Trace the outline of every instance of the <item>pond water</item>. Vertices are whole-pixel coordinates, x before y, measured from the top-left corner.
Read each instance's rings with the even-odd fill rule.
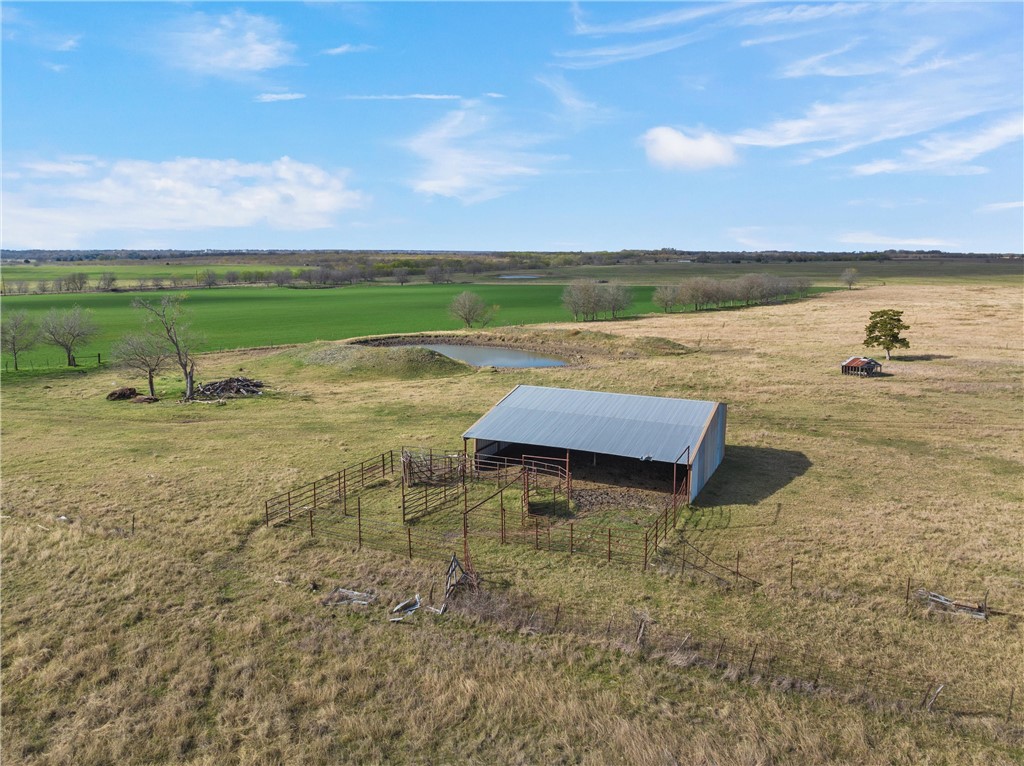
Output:
[[[487,346],[440,344],[424,344],[419,347],[429,349],[449,357],[477,367],[488,367],[486,366],[523,368],[534,367],[551,367],[564,366],[567,361],[557,358],[515,349]]]
[[[502,279],[537,279],[541,277],[538,275],[501,275],[497,278]]]

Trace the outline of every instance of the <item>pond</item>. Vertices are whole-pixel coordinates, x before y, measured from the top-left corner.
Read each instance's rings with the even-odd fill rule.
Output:
[[[521,350],[499,347],[471,345],[437,344],[424,344],[419,347],[432,350],[443,355],[477,367],[485,367],[489,366],[522,368],[537,367],[554,367],[566,365],[566,361],[558,358]]]

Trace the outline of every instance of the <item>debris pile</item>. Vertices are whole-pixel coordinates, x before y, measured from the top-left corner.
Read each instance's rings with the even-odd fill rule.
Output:
[[[368,605],[376,600],[376,595],[368,592],[362,592],[346,589],[338,586],[319,602],[324,606],[335,606],[352,604],[357,605]]]
[[[1000,616],[1009,614],[1003,611],[990,608],[987,602],[987,593],[984,600],[977,602],[970,602],[950,599],[943,595],[919,588],[914,594],[915,598],[928,604],[929,608],[933,608],[942,611],[960,613],[979,619],[986,619],[990,616],[996,615]]]
[[[132,397],[131,401],[134,403],[154,403],[159,401],[159,398],[154,396],[142,395]]]
[[[138,392],[136,388],[132,387],[123,387],[114,390],[107,394],[106,398],[108,401],[131,400],[138,396]]]
[[[217,399],[247,396],[261,396],[264,385],[262,381],[254,380],[243,377],[231,378],[206,384],[201,384],[196,387],[193,398],[206,399]]]

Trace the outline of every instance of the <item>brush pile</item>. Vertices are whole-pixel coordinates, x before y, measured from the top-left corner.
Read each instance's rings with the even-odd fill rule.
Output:
[[[243,377],[224,379],[223,380],[197,386],[193,398],[202,399],[219,399],[261,395],[264,385],[262,381],[254,380]]]

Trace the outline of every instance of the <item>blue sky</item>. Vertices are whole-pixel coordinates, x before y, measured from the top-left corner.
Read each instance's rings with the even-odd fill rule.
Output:
[[[1020,3],[365,3],[3,3],[3,246],[10,248],[293,248],[615,250],[624,248],[853,250],[916,249],[1019,252],[1024,248],[1024,81],[1024,6]]]

